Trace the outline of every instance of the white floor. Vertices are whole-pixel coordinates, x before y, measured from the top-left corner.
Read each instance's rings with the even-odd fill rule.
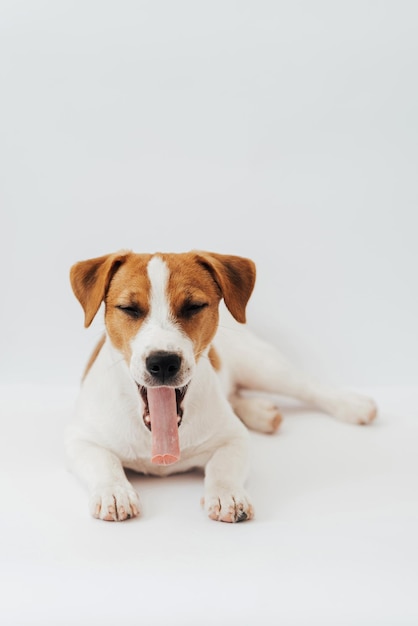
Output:
[[[418,389],[371,389],[381,408],[380,418],[371,428],[342,425],[327,417],[285,403],[282,430],[273,437],[252,434],[253,462],[248,488],[256,508],[256,520],[231,526],[207,520],[199,504],[202,493],[202,476],[191,474],[162,479],[134,477],[143,505],[143,518],[117,524],[102,522],[89,518],[84,490],[66,470],[62,446],[63,429],[69,417],[77,390],[23,386],[0,388],[0,538],[0,622],[6,626],[49,625],[105,626],[114,624],[156,626],[280,624],[286,626],[401,626],[418,625]]]

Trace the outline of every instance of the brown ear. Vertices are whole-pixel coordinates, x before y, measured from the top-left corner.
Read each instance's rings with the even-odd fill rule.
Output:
[[[218,285],[227,308],[237,321],[243,323],[246,321],[245,309],[254,287],[256,274],[255,264],[249,259],[236,256],[205,252],[197,252],[198,261],[210,271],[215,281]]]
[[[119,267],[126,259],[129,253],[125,252],[117,253],[79,262],[72,266],[70,272],[70,278],[72,287],[75,295],[83,307],[85,314],[85,328],[89,326],[94,318],[107,292],[111,279]]]

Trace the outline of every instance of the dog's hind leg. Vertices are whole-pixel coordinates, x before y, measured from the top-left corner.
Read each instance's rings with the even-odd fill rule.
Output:
[[[257,397],[246,397],[237,392],[232,394],[229,398],[230,403],[234,411],[245,425],[250,429],[269,434],[276,432],[280,425],[282,417],[276,405],[269,399]]]
[[[277,349],[256,336],[246,326],[239,326],[232,331],[220,332],[220,351],[232,378],[231,382],[236,389],[246,389],[291,397],[331,415],[340,420],[356,424],[368,424],[376,417],[377,409],[375,402],[369,397],[339,389],[316,381],[296,368],[283,357]],[[237,413],[249,427],[268,432],[264,427],[258,428],[253,424],[258,422],[256,417],[249,418],[248,399],[238,395],[232,395],[230,400]],[[248,407],[243,410],[243,399]]]

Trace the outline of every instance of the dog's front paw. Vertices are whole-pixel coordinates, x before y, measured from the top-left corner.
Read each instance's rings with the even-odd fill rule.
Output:
[[[202,504],[207,512],[209,517],[214,520],[232,523],[235,522],[240,522],[252,519],[254,516],[254,511],[246,493],[241,489],[223,489],[207,492],[202,500]]]
[[[140,511],[139,497],[135,490],[128,484],[122,484],[117,483],[99,486],[90,496],[90,511],[93,517],[107,521],[121,521],[138,516]]]

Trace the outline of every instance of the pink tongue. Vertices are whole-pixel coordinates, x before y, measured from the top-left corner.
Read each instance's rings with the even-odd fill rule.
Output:
[[[169,387],[147,388],[148,405],[151,423],[152,443],[152,453],[151,462],[156,464],[167,465],[174,463],[179,460],[180,456],[178,429],[178,421],[175,389]]]

